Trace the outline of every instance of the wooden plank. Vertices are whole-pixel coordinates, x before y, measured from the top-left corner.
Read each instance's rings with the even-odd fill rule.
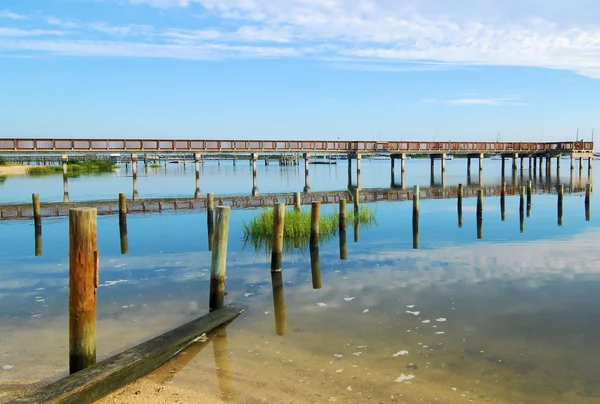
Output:
[[[43,403],[80,404],[91,403],[149,373],[165,363],[178,353],[192,344],[199,336],[233,320],[247,308],[235,303],[219,309],[123,352],[78,372],[43,387],[26,396],[15,399],[9,403],[23,403],[34,404]]]

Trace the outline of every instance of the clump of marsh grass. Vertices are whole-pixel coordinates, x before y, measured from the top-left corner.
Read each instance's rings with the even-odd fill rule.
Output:
[[[90,173],[103,173],[112,172],[117,166],[110,162],[97,159],[82,161],[72,159],[67,162],[67,172],[74,175]],[[35,166],[31,167],[27,170],[27,174],[33,176],[39,176],[60,173],[64,172],[61,165],[51,165],[49,166]]]
[[[289,252],[294,248],[304,249],[308,246],[310,238],[310,231],[311,215],[310,211],[305,211],[297,212],[291,209],[286,209],[284,220],[284,250]],[[248,222],[243,221],[244,246],[251,245],[257,251],[261,250],[270,251],[272,244],[273,218],[273,209],[263,209],[258,215]],[[326,241],[337,235],[339,227],[338,211],[336,210],[332,213],[321,214],[319,225],[319,237],[320,241]],[[359,226],[364,227],[372,226],[375,222],[376,211],[370,207],[365,205],[360,207],[358,214],[355,218],[353,210],[348,209],[347,216],[347,221],[349,228],[357,219]]]

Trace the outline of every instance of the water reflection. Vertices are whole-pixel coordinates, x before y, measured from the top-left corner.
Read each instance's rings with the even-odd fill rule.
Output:
[[[282,336],[287,333],[287,326],[286,309],[284,297],[284,292],[282,276],[282,271],[271,271],[271,277],[273,301],[273,307],[274,313],[276,334]]]
[[[226,325],[218,328],[211,333],[213,352],[215,363],[218,386],[220,392],[220,396],[222,400],[227,402],[235,400],[233,386],[231,368],[229,358],[229,353],[227,341],[227,336]]]

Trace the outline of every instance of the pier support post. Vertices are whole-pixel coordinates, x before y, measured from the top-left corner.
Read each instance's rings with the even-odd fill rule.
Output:
[[[212,311],[223,307],[224,303],[225,287],[227,250],[230,210],[230,206],[220,206],[216,208],[216,224],[211,263],[210,291],[209,310]]]
[[[575,164],[575,159],[573,155],[571,155],[570,158],[570,170],[574,170]]]
[[[530,217],[531,212],[532,198],[532,193],[533,189],[532,182],[530,179],[527,184],[527,217]]]
[[[442,177],[445,173],[446,169],[446,153],[442,153],[441,158],[441,169]]]
[[[396,158],[394,154],[391,154],[390,157],[390,161],[391,165],[390,170],[390,188],[394,188],[395,186],[395,162]]]
[[[525,209],[524,205],[525,201],[524,200],[525,192],[525,188],[526,187],[522,186],[519,189],[519,208],[520,228],[520,232],[523,233],[524,231],[524,219],[525,215],[524,213]]]
[[[99,253],[97,247],[97,210],[93,208],[75,208],[69,210],[69,367],[71,375],[96,363],[96,317],[97,289],[99,285]]]
[[[206,200],[207,223],[208,245],[208,251],[212,251],[214,240],[214,208],[215,210],[214,201],[214,193],[207,193]]]
[[[400,157],[401,161],[401,172],[403,175],[405,171],[405,167],[406,155],[407,157],[406,153],[401,153]]]
[[[311,192],[309,182],[309,164],[310,154],[305,152],[303,156],[304,160],[304,179],[305,185],[303,191],[305,193],[309,193]]]
[[[348,168],[348,189],[351,189],[352,187],[352,155],[350,152],[347,156]]]
[[[356,173],[357,177],[357,188],[358,190],[362,189],[361,170],[361,165],[362,155],[358,153],[356,155],[356,163],[357,169]]]
[[[530,174],[529,174],[531,177],[532,170],[533,161],[532,163],[532,157],[533,156],[529,155],[528,160],[528,169]]]
[[[39,194],[35,193],[32,196],[32,204],[34,220],[34,226],[35,248],[35,256],[42,256],[42,227],[41,210]]]
[[[195,191],[194,196],[196,199],[200,198],[201,194],[200,187],[200,161],[201,157],[200,153],[195,153],[194,155],[195,169]]]
[[[301,196],[300,192],[295,192],[293,198],[294,211],[298,213],[301,211],[301,205],[302,199],[301,201]]]
[[[520,171],[523,171],[524,169],[524,157],[522,156],[520,156]]]
[[[512,171],[515,172],[517,171],[517,163],[518,153],[515,153],[512,158]]]
[[[535,176],[537,172],[537,157],[535,156],[533,156],[533,175]]]
[[[119,193],[119,198],[118,202],[119,208],[119,222],[120,242],[121,254],[128,254],[128,241],[127,218],[127,199],[125,193]]]
[[[131,154],[132,171],[133,185],[133,194],[132,198],[134,201],[139,199],[138,189],[137,176],[137,155],[135,154]]]
[[[257,153],[251,153],[251,161],[252,171],[253,181],[252,196],[258,196],[259,193],[257,185],[257,174],[256,167],[257,163],[258,155]]]
[[[469,156],[467,156],[467,176],[470,177],[471,173],[471,157]]]
[[[68,155],[64,154],[61,157],[62,162],[63,178],[63,203],[69,203],[68,177]]]
[[[479,171],[482,171],[483,169],[483,165],[484,153],[480,153],[479,156]]]
[[[592,169],[592,157],[588,157],[588,171],[591,171]]]
[[[505,174],[505,157],[503,154],[501,157],[501,177],[504,178]]]

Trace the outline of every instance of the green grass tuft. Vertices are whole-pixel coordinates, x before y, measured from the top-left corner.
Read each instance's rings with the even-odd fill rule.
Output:
[[[81,161],[74,159],[70,159],[67,164],[67,172],[74,175],[90,173],[103,173],[112,172],[117,166],[107,161],[101,160],[93,160]],[[61,165],[52,165],[50,166],[32,166],[27,171],[27,175],[38,176],[60,173],[64,172]]]
[[[311,215],[310,211],[295,212],[293,209],[286,209],[284,220],[284,250],[289,251],[295,248],[305,249],[309,245]],[[270,251],[272,243],[273,217],[273,209],[266,209],[262,211],[248,223],[243,222],[244,245],[251,245],[257,250],[263,250]],[[319,226],[319,235],[320,241],[326,241],[337,235],[339,227],[339,216],[336,209],[333,213],[325,214],[321,214]],[[371,207],[367,206],[360,207],[357,219],[359,226],[365,227],[372,226],[375,222],[376,213]],[[349,210],[347,214],[347,227],[352,228],[355,219],[353,211]]]

